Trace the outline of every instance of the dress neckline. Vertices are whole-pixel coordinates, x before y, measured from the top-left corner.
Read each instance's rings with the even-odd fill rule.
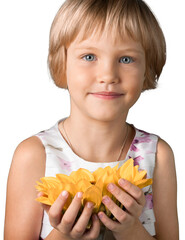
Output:
[[[135,130],[135,134],[133,139],[127,152],[125,159],[119,160],[120,161],[103,162],[96,162],[88,161],[82,158],[75,153],[73,151],[68,144],[62,134],[59,129],[59,125],[61,121],[65,120],[67,118],[65,118],[58,120],[54,127],[56,131],[58,137],[62,143],[62,148],[66,150],[65,151],[69,152],[68,153],[74,160],[78,160],[79,161],[87,164],[98,165],[104,165],[106,166],[111,165],[115,165],[119,163],[121,163],[121,164],[128,160],[131,151],[132,145],[133,145],[135,140],[137,137],[138,133],[138,129],[132,124],[131,125],[134,129]]]

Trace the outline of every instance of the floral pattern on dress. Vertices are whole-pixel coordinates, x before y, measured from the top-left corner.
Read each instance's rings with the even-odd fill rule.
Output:
[[[147,193],[145,196],[146,201],[145,208],[146,209],[153,209],[153,197],[152,193]]]
[[[143,166],[143,162],[147,161],[146,160],[146,156],[152,154],[156,152],[156,145],[154,141],[155,141],[152,137],[152,135],[146,132],[141,130],[137,130],[139,134],[136,135],[131,145],[130,149],[130,153],[129,158],[133,158],[134,160],[134,166],[137,165],[139,165],[140,170],[143,170],[141,166]],[[152,187],[151,187],[144,189],[145,198],[146,202],[145,204],[144,211],[152,210],[153,208],[153,202]],[[147,218],[143,216],[142,220],[143,219],[142,223],[145,224],[146,222],[151,220],[152,219],[148,216]],[[147,174],[146,177],[147,179]],[[144,156],[143,154],[144,152]]]
[[[57,156],[59,163],[60,161],[60,165],[62,169],[67,171],[70,172],[72,171],[71,167],[71,163],[69,161],[65,160],[62,158],[58,156],[58,158]]]
[[[144,131],[143,134],[145,136],[138,137],[134,139],[131,145],[131,146],[130,150],[135,152],[139,152],[140,150],[136,145],[140,143],[148,143],[152,141],[150,137],[146,132],[146,135]]]
[[[134,166],[139,165],[140,165],[140,161],[144,160],[145,159],[141,156],[133,157],[129,156],[129,158],[133,158],[134,162]]]

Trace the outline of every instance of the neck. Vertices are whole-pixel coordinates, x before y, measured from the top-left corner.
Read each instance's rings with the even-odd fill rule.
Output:
[[[123,116],[118,119],[111,121],[104,122],[82,117],[75,118],[71,116],[65,120],[65,133],[62,127],[62,122],[59,127],[64,137],[69,140],[72,146],[72,150],[80,157],[88,161],[97,162],[108,162],[117,161],[120,153],[120,150],[123,144],[125,137],[127,133],[127,125]],[[123,151],[122,156],[126,155],[128,145],[126,141],[125,149],[124,147]]]

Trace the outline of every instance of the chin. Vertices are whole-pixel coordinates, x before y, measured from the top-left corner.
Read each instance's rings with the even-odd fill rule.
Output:
[[[123,111],[122,113],[118,113],[109,111],[105,112],[101,111],[103,112],[96,111],[93,115],[92,113],[92,111],[89,115],[90,118],[101,122],[110,122],[114,121],[119,118],[121,117],[124,118],[123,115],[124,117]]]

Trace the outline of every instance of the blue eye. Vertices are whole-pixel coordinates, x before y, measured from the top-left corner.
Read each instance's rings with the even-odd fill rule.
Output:
[[[89,54],[87,55],[86,55],[82,58],[85,59],[87,61],[93,61],[95,57],[94,56],[93,54]]]
[[[121,58],[122,59],[123,59],[122,63],[127,64],[134,62],[133,58],[126,56]]]

